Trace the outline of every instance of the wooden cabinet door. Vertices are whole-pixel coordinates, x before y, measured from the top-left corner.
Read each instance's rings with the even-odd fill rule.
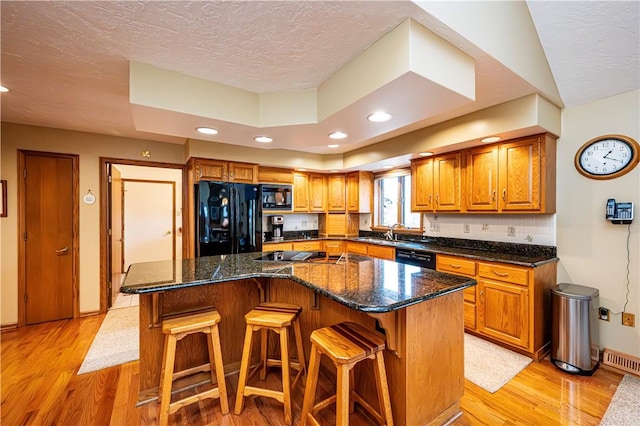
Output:
[[[293,172],[293,212],[309,212],[309,201],[308,174],[299,172]]]
[[[460,161],[460,152],[455,152],[434,158],[433,169],[433,174],[435,201],[435,211],[459,211],[461,208],[461,195],[460,176],[461,172]]]
[[[338,256],[342,254],[345,250],[345,245],[343,241],[335,240],[328,240],[324,242],[324,250],[328,256]]]
[[[521,286],[489,280],[478,280],[479,298],[477,305],[478,311],[477,326],[479,332],[516,346],[527,349],[529,345],[529,326],[528,289]]]
[[[498,189],[498,145],[493,145],[472,149],[466,152],[465,171],[465,191],[467,202],[467,210],[472,211],[498,211],[498,205],[497,195]]]
[[[263,244],[263,248],[262,251],[265,252],[281,251],[292,250],[292,243],[265,243],[267,244]]]
[[[314,173],[308,175],[309,197],[309,212],[325,212],[327,203],[326,188],[326,179],[324,175]]]
[[[292,171],[289,169],[259,166],[258,171],[258,182],[263,183],[288,184],[293,184]]]
[[[258,164],[240,163],[230,162],[228,167],[229,169],[229,182],[243,183],[247,183],[251,184],[258,183]]]
[[[348,241],[347,241],[346,245],[346,249],[348,253],[351,253],[363,255],[367,256],[367,244],[363,243]]]
[[[502,211],[535,210],[540,210],[540,138],[536,137],[526,138],[510,143],[504,143],[500,145],[499,156],[500,171],[499,175],[500,207]]]
[[[346,201],[345,196],[346,192],[345,179],[345,175],[341,174],[331,174],[327,180],[327,194],[328,198],[327,203],[327,211],[346,211]]]
[[[229,172],[228,167],[228,162],[224,161],[205,159],[195,159],[194,164],[195,174],[194,178],[195,182],[202,180],[210,180],[227,182]]]
[[[358,172],[348,173],[346,180],[347,190],[347,210],[350,212],[358,212],[360,207],[359,194],[359,181]]]
[[[415,161],[411,163],[411,183],[412,187],[411,196],[411,207],[412,211],[434,211],[433,196],[433,158],[428,158]]]
[[[382,246],[374,244],[370,244],[367,248],[367,255],[372,257],[395,261],[395,248],[392,247]]]

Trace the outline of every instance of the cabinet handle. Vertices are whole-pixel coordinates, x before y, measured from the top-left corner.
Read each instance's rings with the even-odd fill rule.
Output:
[[[506,189],[503,189],[502,197],[503,201],[506,201]]]
[[[482,296],[484,295],[484,291],[482,290],[481,289],[479,293],[481,297]]]
[[[495,201],[496,199],[496,190],[493,190],[492,197],[492,201]]]
[[[439,194],[436,194],[435,198],[436,204],[439,204]]]
[[[56,254],[59,255],[63,255],[68,253],[69,252],[69,248],[70,247],[66,246],[61,249],[55,250]]]
[[[507,277],[510,275],[507,273],[502,273],[494,270],[493,273],[498,276],[503,277]]]
[[[432,202],[432,194],[429,194],[428,201],[430,205]]]
[[[461,265],[458,265],[450,264],[450,268],[451,267],[455,269],[460,269],[461,267]]]

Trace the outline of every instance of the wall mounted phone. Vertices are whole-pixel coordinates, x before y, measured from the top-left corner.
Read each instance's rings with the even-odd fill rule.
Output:
[[[614,198],[607,201],[606,214],[606,219],[611,221],[612,224],[631,224],[633,219],[633,212],[634,206],[632,202],[625,202],[617,203]]]

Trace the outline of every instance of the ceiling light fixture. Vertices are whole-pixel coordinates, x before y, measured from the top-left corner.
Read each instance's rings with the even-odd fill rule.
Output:
[[[208,135],[213,135],[218,134],[218,131],[216,129],[208,127],[197,127],[196,130],[200,133]]]
[[[386,165],[382,167],[385,169],[390,169],[394,167],[391,165]]]
[[[389,121],[392,117],[391,115],[387,113],[382,111],[378,111],[368,116],[367,119],[372,122],[384,122]]]
[[[492,136],[494,137],[489,137],[482,139],[481,138],[481,142],[486,143],[490,143],[499,141],[503,138],[496,136]]]
[[[0,86],[0,91],[1,93],[5,93],[9,91],[9,89],[8,88],[4,86]]]
[[[340,146],[337,144],[330,144],[329,143],[328,148],[337,148]]]
[[[299,168],[296,170],[300,171],[304,171],[303,172],[308,170],[305,168]]]
[[[269,137],[265,136],[259,136],[254,138],[255,141],[261,143],[268,143],[272,142],[273,139]]]
[[[329,134],[329,138],[334,139],[343,139],[347,137],[347,134],[343,132],[339,131],[337,131]]]
[[[432,156],[433,154],[433,152],[427,151],[423,152],[419,152],[418,155],[423,157],[428,156]]]

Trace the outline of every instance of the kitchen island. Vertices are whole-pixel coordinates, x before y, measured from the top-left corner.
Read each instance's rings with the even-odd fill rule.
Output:
[[[157,396],[163,346],[162,319],[169,316],[214,306],[222,317],[220,332],[226,374],[239,371],[245,326],[244,315],[264,300],[298,304],[303,308],[300,319],[307,358],[310,350],[309,336],[313,330],[342,321],[354,321],[385,334],[387,342],[385,357],[395,424],[443,424],[460,414],[459,401],[464,389],[464,361],[463,290],[476,284],[473,279],[438,272],[409,265],[356,255],[346,255],[336,258],[315,256],[299,261],[258,261],[261,252],[135,264],[129,268],[121,292],[140,294],[140,401],[153,401]],[[176,369],[183,369],[206,362],[206,339],[201,335],[187,336],[176,358]],[[356,386],[365,398],[374,402],[377,397],[371,369],[356,368]]]

